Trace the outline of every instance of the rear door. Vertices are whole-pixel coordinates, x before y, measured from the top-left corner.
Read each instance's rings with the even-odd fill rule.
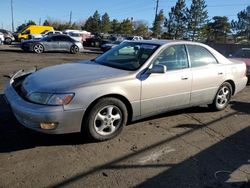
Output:
[[[48,42],[48,50],[51,51],[60,51],[61,50],[60,45],[59,41],[60,42],[61,41],[61,37],[59,36],[52,36]]]
[[[72,40],[74,39],[72,39],[68,36],[62,36],[60,43],[60,46],[61,50],[68,51],[69,51],[71,46],[73,45]]]
[[[191,64],[192,76],[192,83],[191,100],[191,104],[193,105],[197,105],[199,104],[212,102],[217,91],[219,87],[223,82],[225,77],[225,67],[223,64],[219,64],[215,57],[213,55],[209,50],[202,46],[196,45],[187,45],[187,47]]]

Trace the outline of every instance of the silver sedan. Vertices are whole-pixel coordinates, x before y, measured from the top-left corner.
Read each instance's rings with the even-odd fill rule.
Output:
[[[246,64],[239,62],[232,62],[210,47],[199,43],[180,41],[136,41],[134,42],[125,42],[93,60],[89,61],[59,65],[46,68],[40,70],[20,71],[13,75],[5,90],[5,96],[19,122],[29,128],[43,133],[56,134],[78,132],[82,131],[96,140],[105,140],[110,139],[118,135],[129,121],[133,121],[168,111],[206,104],[216,110],[222,110],[226,108],[232,96],[242,90],[246,85],[247,80],[246,73]]]
[[[40,39],[36,39],[32,40],[22,41],[21,46],[21,48],[25,51],[29,51],[37,53],[41,53],[51,51],[66,51],[75,54],[81,51],[83,51],[83,48],[82,43],[81,43],[66,35],[58,34],[60,35],[50,35]]]

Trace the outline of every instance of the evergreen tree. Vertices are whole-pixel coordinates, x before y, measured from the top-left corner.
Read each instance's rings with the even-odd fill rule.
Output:
[[[30,20],[26,23],[24,23],[18,26],[17,28],[17,32],[21,32],[24,28],[30,25],[36,25],[36,23],[32,20]]]
[[[111,30],[111,25],[109,16],[106,12],[102,17],[101,25],[102,29],[101,29],[103,33],[109,33]]]
[[[153,28],[152,29],[154,38],[155,37],[160,37],[160,36],[162,32],[162,26],[164,22],[164,14],[163,10],[160,10],[160,11],[157,15],[155,20],[153,24]]]
[[[129,35],[132,34],[133,29],[133,25],[130,19],[126,18],[128,19],[123,20],[120,25],[120,28],[121,34]]]
[[[144,36],[144,37],[148,35],[148,28],[146,24],[145,23],[141,23],[135,28],[134,33],[134,34],[140,36]]]
[[[174,37],[174,18],[173,11],[173,7],[172,7],[170,12],[169,13],[168,18],[165,19],[164,28],[165,26],[167,31],[164,33],[164,38],[169,39],[173,39]]]
[[[120,33],[120,23],[117,19],[113,19],[111,23],[111,33]]]
[[[208,13],[206,9],[207,5],[206,6],[205,0],[192,0],[191,6],[188,10],[187,8],[187,12],[188,34],[188,38],[193,41],[196,40],[201,40],[202,35],[202,31],[203,27],[207,24],[208,14]]]
[[[249,40],[250,42],[250,7],[249,5],[246,9],[241,11],[237,14],[238,20],[233,20],[231,23],[232,28],[234,32],[236,32],[237,37],[238,36],[241,36]]]
[[[168,36],[174,39],[182,39],[184,38],[184,34],[186,30],[186,9],[185,0],[178,0],[175,6],[171,8],[171,10],[169,14],[169,18],[168,19],[166,18],[164,25],[167,29],[167,32]]]
[[[49,20],[46,19],[43,24],[43,26],[51,26],[51,22],[50,24]]]
[[[84,29],[90,32],[95,33],[100,33],[101,31],[101,22],[100,15],[97,10],[96,12],[95,10],[95,12],[92,17],[91,15],[87,20],[83,28]]]

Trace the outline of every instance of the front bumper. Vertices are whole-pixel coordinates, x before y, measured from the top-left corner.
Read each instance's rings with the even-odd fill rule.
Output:
[[[66,110],[61,106],[53,106],[34,104],[29,102],[25,100],[20,96],[18,94],[14,88],[11,83],[6,86],[4,93],[7,100],[15,116],[20,123],[26,127],[33,130],[49,134],[63,134],[67,133],[80,132],[81,130],[82,118],[84,114],[84,109]],[[55,123],[59,124],[56,128],[52,130],[47,130],[40,128],[40,123]]]

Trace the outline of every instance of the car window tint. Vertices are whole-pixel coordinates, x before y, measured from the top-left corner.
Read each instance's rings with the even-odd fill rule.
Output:
[[[196,67],[203,66],[211,64],[217,64],[217,60],[215,58],[208,50],[201,46],[193,45],[187,45],[188,51],[190,56],[191,66],[192,67]]]
[[[250,58],[250,49],[241,49],[237,51],[233,57],[240,58]]]
[[[181,69],[188,68],[188,60],[186,50],[184,45],[176,45],[168,47],[161,52],[160,53],[153,62],[153,64],[161,64],[166,66],[168,71],[172,70],[176,70]]]
[[[97,58],[96,59],[97,63],[109,66],[116,68],[127,70],[136,70],[144,64],[147,60],[154,52],[158,47],[158,45],[138,43],[125,42],[105,53]]]
[[[51,36],[51,41],[60,41],[60,37],[58,36],[53,36],[52,38]]]
[[[62,39],[62,41],[71,41],[72,39],[71,38],[67,36],[63,36]]]

